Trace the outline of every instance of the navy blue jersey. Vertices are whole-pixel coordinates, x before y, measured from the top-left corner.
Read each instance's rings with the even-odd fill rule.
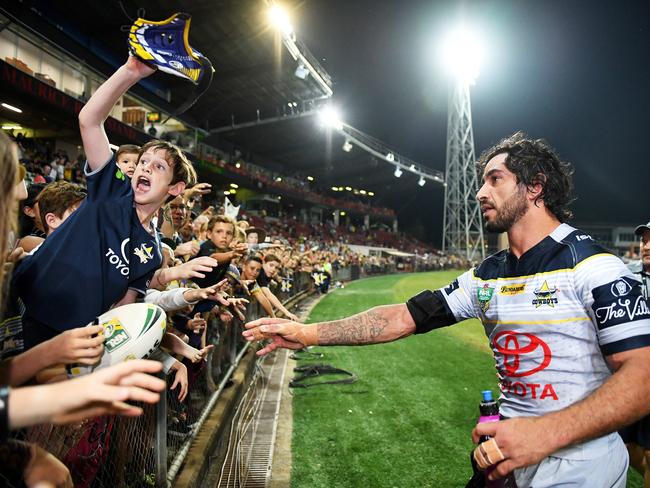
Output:
[[[160,266],[162,261],[159,242],[156,234],[152,235],[143,227],[136,213],[130,181],[117,170],[114,156],[102,169],[87,174],[88,196],[76,211],[55,231],[49,236],[37,251],[23,260],[14,275],[13,285],[26,307],[25,340],[27,347],[31,347],[65,330],[86,325],[121,299],[130,287],[144,294],[154,273]]]

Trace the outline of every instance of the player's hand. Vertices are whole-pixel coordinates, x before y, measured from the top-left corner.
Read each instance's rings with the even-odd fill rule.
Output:
[[[193,240],[181,244],[177,246],[174,250],[174,256],[189,256],[193,257],[197,255],[200,250],[200,246],[197,241]]]
[[[70,473],[67,467],[53,455],[35,444],[30,444],[31,456],[27,465],[23,473],[24,482],[27,487],[32,487],[47,488],[51,487],[72,488],[73,484]]]
[[[472,431],[473,442],[478,443],[480,436],[487,435],[493,438],[496,442],[505,459],[497,464],[494,470],[490,473],[489,478],[494,479],[502,478],[517,468],[532,465],[537,463],[561,447],[556,445],[553,429],[546,426],[543,417],[524,417],[504,420],[497,422],[479,423]]]
[[[49,366],[59,364],[73,364],[77,363],[87,365],[92,365],[97,363],[101,359],[104,349],[103,343],[104,339],[102,325],[92,325],[68,330],[47,341],[43,345],[48,364]]]
[[[201,313],[196,313],[193,318],[187,321],[187,328],[191,330],[195,333],[201,332],[206,325],[206,321],[202,317]]]
[[[286,319],[266,317],[245,324],[246,330],[242,334],[247,341],[259,341],[272,338],[272,342],[261,349],[256,354],[260,356],[266,355],[279,347],[297,350],[313,344],[308,344],[302,329],[307,326]]]
[[[156,71],[156,67],[148,64],[144,62],[133,56],[129,56],[125,66],[128,71],[139,79],[142,79],[151,75]]]
[[[170,390],[174,390],[179,385],[178,399],[181,403],[184,400],[188,392],[189,387],[188,374],[187,367],[182,363],[177,360],[172,367],[176,372],[173,384],[171,385]]]
[[[206,278],[204,273],[211,272],[214,267],[218,266],[217,260],[207,256],[203,256],[201,257],[195,258],[179,266],[170,269],[174,269],[174,279]]]

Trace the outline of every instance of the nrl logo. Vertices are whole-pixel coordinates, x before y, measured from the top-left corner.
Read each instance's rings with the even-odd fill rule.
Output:
[[[478,288],[477,292],[477,296],[481,310],[485,313],[489,307],[489,303],[492,298],[494,290],[494,287],[490,287],[486,282],[482,288]]]
[[[547,281],[544,281],[541,287],[533,292],[537,297],[531,302],[537,308],[543,305],[548,305],[554,309],[554,305],[558,303],[558,299],[555,295],[558,290],[557,287],[549,288]]]
[[[152,245],[148,247],[143,243],[139,248],[137,246],[134,250],[134,254],[140,259],[140,263],[145,264],[154,257],[152,253],[153,249]]]

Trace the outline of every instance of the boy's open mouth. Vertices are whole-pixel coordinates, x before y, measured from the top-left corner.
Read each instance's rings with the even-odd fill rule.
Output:
[[[150,181],[147,177],[143,176],[139,176],[137,180],[136,186],[136,190],[143,192],[149,191],[151,187],[151,185]]]

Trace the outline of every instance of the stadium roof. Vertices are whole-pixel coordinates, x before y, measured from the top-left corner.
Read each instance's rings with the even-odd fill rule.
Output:
[[[282,121],[213,133],[205,141],[221,148],[237,148],[250,161],[289,174],[311,175],[321,187],[348,186],[375,192],[381,205],[397,208],[403,203],[405,192],[418,192],[416,176],[406,172],[399,180],[393,176],[394,167],[356,148],[349,152],[342,151],[343,136],[327,133],[312,116],[283,119],[284,115],[292,112],[289,104],[324,98],[326,94],[311,75],[302,80],[294,74],[298,64],[282,43],[281,37],[269,24],[267,15],[269,3],[265,0],[171,0],[163,3],[151,0],[125,0],[121,2],[86,2],[81,9],[70,8],[69,2],[36,0],[6,3],[2,9],[9,17],[58,44],[77,58],[107,75],[123,62],[127,51],[126,36],[120,27],[131,23],[127,15],[135,19],[139,8],[145,8],[145,19],[160,20],[179,10],[193,15],[189,42],[211,60],[216,70],[211,87],[182,118],[191,125],[209,131],[262,119],[278,118]],[[160,72],[132,90],[161,108],[170,111],[185,100],[190,85],[185,81]],[[298,38],[301,49],[330,84],[329,76]],[[284,6],[298,6],[298,1],[283,1]]]

